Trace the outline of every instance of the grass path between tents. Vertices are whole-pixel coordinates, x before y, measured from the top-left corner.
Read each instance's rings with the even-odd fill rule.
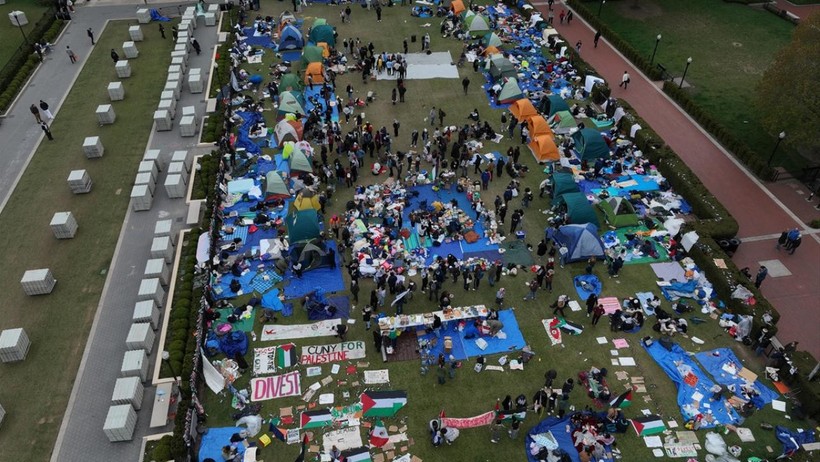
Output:
[[[0,364],[0,400],[7,412],[0,437],[0,461],[48,461],[64,414],[127,208],[132,182],[150,134],[153,110],[157,104],[169,61],[170,41],[162,41],[154,28],[145,29],[146,41],[140,43],[140,57],[132,63],[133,77],[123,80],[126,98],[113,104],[117,117],[115,124],[99,127],[95,113],[96,105],[109,103],[107,83],[118,79],[109,55],[111,48],[119,49],[128,36],[128,21],[117,21],[108,24],[51,127],[55,141],[43,140],[0,217],[0,267],[4,268],[4,277],[0,279],[0,290],[4,295],[0,329],[24,327],[32,343],[28,358],[22,363]],[[52,294],[30,298],[23,293],[19,282],[26,269],[50,268],[58,282]],[[75,238],[68,240],[55,240],[49,225],[52,214],[71,210],[80,225]],[[92,178],[93,188],[90,194],[73,195],[66,182],[69,171],[86,168]],[[104,158],[91,160],[85,158],[82,147],[85,136],[99,136],[105,148]]]

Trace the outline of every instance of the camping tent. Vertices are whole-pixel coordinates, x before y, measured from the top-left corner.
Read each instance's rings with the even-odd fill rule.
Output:
[[[565,100],[558,95],[552,94],[554,95],[547,95],[542,101],[542,107],[538,108],[545,114],[551,116],[558,112],[563,111],[569,111],[570,109]]]
[[[522,123],[526,121],[530,118],[538,115],[538,114],[534,106],[529,99],[523,98],[513,102],[510,106],[509,109],[511,113],[518,121]]]
[[[495,82],[503,78],[517,77],[517,73],[513,64],[505,57],[501,54],[494,54],[489,57],[485,66],[486,68]]]
[[[306,85],[310,83],[312,78],[312,84],[321,84],[325,81],[324,76],[324,66],[319,62],[314,62],[309,64],[308,64],[305,70],[304,82]]]
[[[297,20],[294,14],[288,11],[285,11],[280,14],[279,18],[280,30],[289,24],[296,24]]]
[[[289,165],[291,174],[297,174],[305,172],[313,172],[312,165],[310,159],[302,150],[298,148],[294,148],[289,158]]]
[[[589,223],[593,224],[597,227],[600,223],[594,209],[583,192],[574,192],[572,193],[565,193],[562,197],[567,207],[567,212],[568,222],[574,224],[585,224]]]
[[[302,138],[302,131],[303,129],[301,121],[284,119],[279,121],[275,127],[274,132],[277,145],[281,147],[286,141],[299,142]]]
[[[289,251],[291,261],[299,261],[302,265],[303,271],[314,269],[319,267],[335,265],[335,262],[330,263],[335,257],[335,252],[331,252],[327,244],[317,239],[313,239],[303,242],[299,242],[290,246]]]
[[[315,27],[328,24],[326,19],[324,18],[316,18],[312,24],[311,27]]]
[[[640,223],[634,208],[630,202],[623,197],[615,196],[601,201],[598,205],[603,212],[605,216],[607,223],[615,227],[623,227],[636,226]]]
[[[321,206],[318,195],[311,191],[307,189],[303,189],[296,197],[292,202],[295,209],[300,211],[303,210],[307,210],[311,209],[315,210],[319,210]]]
[[[502,88],[499,94],[498,99],[498,104],[509,104],[515,101],[524,97],[522,90],[521,90],[516,78],[509,78],[503,83]]]
[[[576,193],[580,191],[579,185],[575,182],[574,176],[570,173],[556,172],[552,174],[552,192],[551,197],[553,204],[558,204],[563,203],[562,195],[569,193]]]
[[[302,55],[302,62],[304,66],[314,62],[323,62],[323,51],[321,47],[314,45],[309,45],[303,48]]]
[[[466,31],[473,37],[479,37],[484,35],[490,30],[488,21],[486,17],[480,14],[476,14],[470,18],[465,21]]]
[[[322,51],[322,58],[329,58],[330,54],[330,49],[328,43],[324,42],[320,42],[316,44]]]
[[[284,92],[301,92],[303,88],[303,85],[297,74],[293,73],[289,73],[282,76],[278,88],[280,96]]]
[[[491,46],[498,47],[502,46],[502,42],[499,36],[493,32],[491,32],[484,35],[480,43],[485,47]]]
[[[464,5],[462,1],[463,0],[453,0],[450,7],[453,14],[456,16],[460,15],[465,9]]]
[[[577,127],[577,124],[570,111],[560,111],[548,117],[548,123],[555,134],[567,134]]]
[[[292,245],[297,242],[308,241],[319,236],[321,230],[318,217],[318,213],[313,209],[307,209],[299,211],[293,212],[287,215],[285,221],[288,231],[288,238]]]
[[[573,133],[572,138],[575,143],[575,150],[580,160],[591,160],[608,157],[610,152],[609,148],[601,135],[596,129],[586,128]]]
[[[304,40],[301,32],[296,26],[289,24],[282,28],[279,41],[279,50],[294,50],[301,49],[304,45]]]
[[[276,198],[289,198],[290,194],[286,183],[278,171],[271,171],[266,174],[265,189],[265,199],[268,200]]]
[[[568,251],[566,259],[567,262],[585,261],[592,256],[600,259],[604,259],[604,248],[603,244],[598,236],[598,227],[592,224],[572,224],[560,226],[557,230],[552,227],[547,229],[547,238],[553,240],[558,246],[565,245]]]
[[[528,145],[537,162],[555,161],[559,159],[560,155],[551,135],[539,135],[533,137],[533,141]]]
[[[548,135],[552,138],[553,133],[543,116],[539,115],[530,118],[527,122],[528,129],[531,137],[535,137],[539,135]]]
[[[294,114],[298,113],[304,116],[305,112],[301,93],[297,93],[298,89],[293,91],[280,92],[280,100],[278,110],[278,114],[280,118],[289,113]]]
[[[501,52],[497,47],[493,46],[488,46],[484,51],[484,56],[487,57],[496,54],[500,54]]]
[[[309,41],[315,44],[321,42],[326,42],[330,47],[335,47],[335,39],[333,27],[329,25],[325,24],[323,25],[315,26],[311,28],[309,35]]]

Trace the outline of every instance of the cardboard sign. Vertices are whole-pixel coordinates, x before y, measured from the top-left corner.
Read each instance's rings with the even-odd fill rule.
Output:
[[[251,400],[256,402],[266,400],[301,395],[300,375],[299,371],[294,371],[283,375],[260,378],[255,378],[251,380]]]
[[[276,347],[265,347],[263,348],[254,348],[254,354],[253,369],[254,375],[264,375],[274,373],[276,370],[276,364],[275,355]]]
[[[354,359],[360,359],[365,357],[365,342],[361,341],[349,341],[336,344],[306,346],[302,348],[302,355],[300,361],[302,365],[315,364],[321,364],[344,361]]]
[[[294,429],[288,429],[287,432],[287,438],[286,436],[287,441],[286,441],[288,445],[293,444],[299,443],[301,440],[300,435],[300,431],[299,427]]]

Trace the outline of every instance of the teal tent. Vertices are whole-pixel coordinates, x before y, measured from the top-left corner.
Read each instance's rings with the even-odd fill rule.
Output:
[[[278,88],[280,96],[284,92],[288,91],[301,92],[303,88],[302,82],[298,75],[294,73],[289,73],[282,76]]]
[[[322,42],[327,43],[331,47],[335,47],[335,39],[334,32],[333,28],[329,25],[326,24],[313,27],[309,34],[309,41],[315,44]]]
[[[548,116],[551,116],[558,112],[563,111],[569,111],[570,109],[565,100],[558,95],[547,95],[546,105],[549,107],[544,108],[540,108],[541,112],[548,113]]]
[[[580,191],[579,185],[575,182],[574,177],[571,173],[559,172],[555,172],[552,176],[552,191],[551,198],[554,204],[559,204],[563,203],[563,195],[570,193],[576,193]]]
[[[313,209],[306,209],[304,210],[291,212],[284,220],[288,230],[288,237],[291,243],[305,241],[317,238],[321,232],[317,211]]]
[[[304,66],[313,62],[323,62],[323,51],[321,47],[314,45],[309,45],[304,48],[302,52],[302,62]]]
[[[572,224],[585,224],[589,223],[599,227],[599,221],[594,209],[587,199],[585,194],[581,192],[575,192],[573,193],[567,193],[562,196],[567,206],[568,222]]]
[[[577,156],[580,160],[592,160],[600,158],[605,158],[609,156],[610,152],[609,148],[600,133],[596,130],[590,128],[586,128],[573,133],[572,138],[575,143],[575,149]]]
[[[303,150],[295,147],[289,158],[289,165],[290,171],[292,175],[307,172],[309,173],[313,171],[312,165],[309,156],[306,155]]]

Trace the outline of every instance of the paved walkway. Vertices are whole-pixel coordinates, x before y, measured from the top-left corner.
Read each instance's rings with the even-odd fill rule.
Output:
[[[133,441],[113,444],[103,436],[102,429],[116,378],[119,374],[121,358],[126,349],[124,341],[131,323],[131,315],[141,277],[149,252],[155,222],[159,219],[174,219],[178,229],[182,228],[187,208],[184,200],[168,198],[162,186],[165,174],[161,173],[151,211],[127,213],[108,276],[52,456],[52,461],[67,462],[92,460],[123,461],[138,460],[142,436],[172,430],[172,423],[164,428],[148,429],[155,391],[147,382],[142,408],[138,413],[137,427]],[[79,4],[76,13],[46,59],[3,122],[0,138],[4,148],[0,154],[0,212],[5,205],[43,136],[28,110],[29,104],[43,99],[49,103],[56,118],[60,116],[60,107],[92,50],[85,32],[90,26],[99,36],[108,20],[135,18],[135,11],[143,2],[124,0],[94,0],[86,5]],[[165,166],[173,150],[188,149],[192,156],[209,151],[209,147],[195,148],[197,138],[181,138],[176,127],[173,131],[153,133],[149,148],[161,149]],[[201,21],[196,36],[203,49],[202,55],[190,55],[189,67],[200,67],[207,80],[218,28],[206,28]],[[184,106],[196,106],[200,118],[205,112],[205,94],[192,95],[184,89],[178,105],[178,112]],[[156,4],[152,2],[151,7],[165,7],[164,14],[174,14],[176,5],[188,6],[180,3]],[[72,66],[64,51],[69,44],[80,59]],[[151,369],[162,348],[156,344],[150,359]],[[138,59],[133,61],[133,66],[140,67]]]
[[[657,84],[650,81],[634,67],[603,38],[597,49],[592,47],[594,32],[576,12],[576,20],[570,25],[556,23],[555,28],[571,43],[583,40],[582,55],[608,82],[618,83],[625,69],[633,76],[629,89],[624,90],[613,84],[613,96],[625,99],[682,158],[708,188],[728,209],[740,225],[739,238],[777,235],[788,226],[808,230],[803,221],[811,214],[809,204],[803,199],[807,196],[794,193],[801,187],[787,188],[777,185],[769,189],[750,174],[676,105],[664,95]],[[775,250],[776,237],[741,245],[733,259],[739,267],[749,266],[754,274],[762,261],[779,259],[793,275],[767,279],[762,285],[763,293],[782,315],[779,338],[785,342],[796,340],[800,342],[800,346],[820,358],[820,342],[814,329],[820,324],[820,311],[815,309],[820,295],[820,241],[816,233],[803,238],[802,245],[793,256]],[[537,5],[538,9],[546,16],[547,6]],[[798,214],[791,210],[790,205],[797,209]]]

